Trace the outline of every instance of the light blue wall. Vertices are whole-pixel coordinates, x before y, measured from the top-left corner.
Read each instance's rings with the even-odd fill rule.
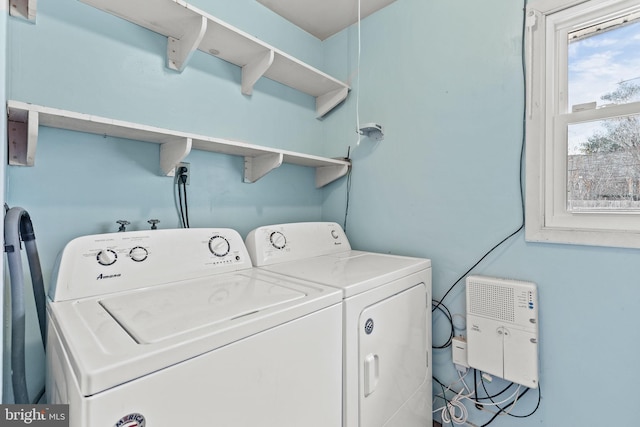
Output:
[[[189,66],[180,74],[165,68],[166,38],[74,0],[38,1],[37,25],[3,14],[0,31],[8,24],[8,42],[7,98],[58,108],[199,134],[240,140],[255,144],[313,154],[323,154],[322,122],[315,118],[315,101],[312,97],[266,79],[258,82],[251,97],[243,96],[240,89],[241,68],[200,52],[195,53]],[[35,167],[7,167],[7,199],[10,206],[23,206],[32,216],[45,279],[49,278],[57,255],[65,243],[76,236],[117,230],[116,219],[132,221],[131,229],[148,228],[147,219],[161,219],[160,228],[176,228],[178,224],[173,195],[173,179],[159,175],[159,145],[117,139],[40,127]],[[243,235],[258,225],[270,223],[320,220],[323,191],[315,188],[314,169],[285,164],[254,184],[243,184],[243,158],[193,150],[186,160],[192,164],[188,196],[191,227],[233,227]],[[317,67],[323,59],[320,41],[288,23],[253,0],[215,1],[199,1],[197,6]],[[44,365],[34,316],[28,319],[28,357],[30,394],[34,395],[42,383]],[[9,397],[10,381],[3,385]],[[32,302],[29,298],[29,311],[33,313]]]
[[[454,281],[492,247],[520,225],[519,164],[522,134],[523,86],[521,55],[522,1],[495,0],[428,1],[420,0],[399,0],[363,22],[360,103],[360,122],[377,121],[385,126],[385,140],[378,144],[363,140],[355,150],[356,90],[352,92],[346,104],[324,121],[328,149],[341,152],[351,143],[354,163],[347,234],[356,248],[428,257],[433,261],[434,296],[439,299]],[[540,301],[540,378],[543,398],[540,409],[531,418],[519,419],[502,416],[492,426],[559,426],[636,425],[621,408],[637,407],[635,398],[623,384],[635,384],[640,378],[635,367],[640,346],[636,337],[637,309],[640,304],[640,252],[633,250],[527,243],[521,232],[490,255],[474,273],[533,281],[538,284]],[[354,27],[325,42],[326,71],[346,79],[355,68],[357,33]],[[326,190],[322,217],[343,222],[346,182],[335,183]],[[449,350],[434,350],[434,374],[448,384],[456,378]],[[454,313],[464,314],[464,286],[459,284],[445,302]],[[524,415],[535,406],[538,394],[531,390],[513,412]],[[441,314],[435,314],[435,342],[444,343],[448,330]],[[480,426],[491,415],[471,409],[471,421]]]
[[[520,51],[522,5],[515,1],[445,1],[399,0],[363,22],[360,90],[355,86],[347,101],[321,121],[315,120],[313,99],[268,80],[260,80],[252,98],[239,94],[240,69],[197,52],[182,75],[164,68],[165,39],[73,0],[39,1],[37,26],[8,18],[8,98],[170,128],[328,156],[344,155],[351,145],[354,167],[347,233],[356,248],[428,257],[433,260],[434,293],[437,298],[487,250],[520,225],[521,213],[518,184],[523,95]],[[627,425],[625,408],[635,407],[634,395],[623,388],[638,381],[634,368],[638,346],[634,327],[640,298],[638,251],[526,243],[521,232],[486,259],[475,273],[535,281],[540,288],[540,367],[543,401],[537,413],[528,419],[498,418],[496,426],[528,426]],[[46,276],[57,252],[72,236],[114,230],[116,219],[125,218],[142,228],[152,216],[162,220],[161,227],[178,226],[173,206],[171,179],[158,176],[158,146],[42,128],[35,168],[7,168],[8,203],[25,207],[33,216]],[[242,159],[194,151],[187,159],[193,165],[190,191],[192,226],[232,226],[244,234],[258,224],[322,219],[343,222],[346,184],[343,179],[320,191],[313,188],[313,170],[286,165],[253,185],[241,184]],[[196,5],[343,80],[352,80],[356,67],[357,39],[354,27],[320,43],[265,10],[253,0],[199,1]],[[358,93],[361,123],[376,121],[385,126],[385,140],[376,145],[355,135]],[[434,351],[434,374],[447,383],[455,379],[449,350]],[[446,302],[454,313],[464,313],[463,286],[459,285]],[[440,314],[435,316],[435,341],[442,342],[448,332]],[[524,414],[535,404],[536,392],[527,394],[516,411]],[[490,416],[472,411],[471,420],[479,425]],[[32,375],[31,383],[38,383],[41,373]]]

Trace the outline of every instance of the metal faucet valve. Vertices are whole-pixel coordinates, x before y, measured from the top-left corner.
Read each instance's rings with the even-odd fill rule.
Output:
[[[147,221],[150,225],[151,223],[151,228],[152,230],[156,230],[157,228],[157,224],[161,221],[157,219],[151,219]]]
[[[121,225],[120,226],[118,230],[118,232],[122,232],[126,231],[126,226],[130,224],[130,222],[126,220],[119,220],[115,222]]]

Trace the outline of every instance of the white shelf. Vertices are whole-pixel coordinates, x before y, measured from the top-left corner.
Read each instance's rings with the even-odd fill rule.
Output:
[[[225,60],[242,68],[242,93],[248,95],[252,93],[254,84],[263,76],[316,97],[316,117],[322,117],[346,98],[349,90],[348,85],[304,63],[244,32],[180,0],[79,0],[85,3],[168,37],[167,50],[167,67],[179,71],[183,70],[196,49]]]
[[[35,165],[35,159],[39,126],[44,126],[160,144],[160,169],[164,175],[174,176],[176,166],[194,149],[244,157],[244,181],[250,183],[256,181],[283,163],[316,168],[316,187],[320,188],[344,176],[349,171],[350,161],[328,158],[269,148],[237,141],[210,137],[170,130],[74,112],[10,100],[7,102],[9,143],[9,165],[31,166]]]

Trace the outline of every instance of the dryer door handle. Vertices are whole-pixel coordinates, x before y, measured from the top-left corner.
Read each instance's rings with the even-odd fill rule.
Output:
[[[372,354],[368,354],[364,360],[364,396],[366,397],[373,393],[375,390],[379,380],[379,359],[378,355]]]

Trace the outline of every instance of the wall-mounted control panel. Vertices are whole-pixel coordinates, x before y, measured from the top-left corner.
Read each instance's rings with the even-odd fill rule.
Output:
[[[531,388],[538,388],[538,309],[537,288],[534,283],[522,281],[480,276],[468,276],[466,282],[467,338],[467,354],[469,366],[479,370]]]

